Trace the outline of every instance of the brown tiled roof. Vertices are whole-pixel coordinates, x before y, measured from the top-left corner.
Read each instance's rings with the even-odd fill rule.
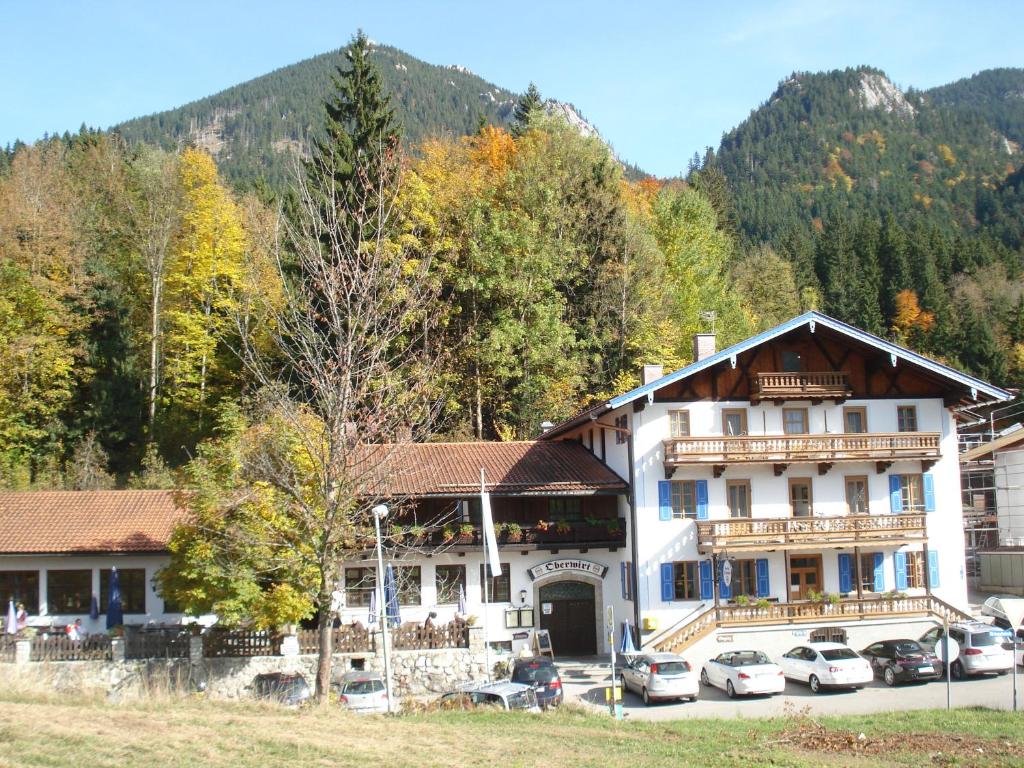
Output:
[[[627,490],[627,483],[576,441],[536,441],[507,442],[420,443],[369,447],[366,460],[377,466],[374,495],[395,497],[452,496],[480,493],[480,468],[484,471],[489,493],[507,495],[579,495],[600,492],[623,493]]]
[[[186,514],[175,502],[174,491],[126,490],[121,491],[60,491],[0,492],[0,553],[86,553],[91,552],[132,553],[165,552],[175,524]]]

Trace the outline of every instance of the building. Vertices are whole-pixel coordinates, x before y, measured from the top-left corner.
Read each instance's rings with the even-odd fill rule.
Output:
[[[968,607],[955,412],[960,407],[1010,398],[1005,391],[816,312],[809,312],[717,353],[710,335],[695,339],[695,363],[667,375],[648,369],[643,386],[600,404],[544,433],[543,440],[575,440],[630,482],[631,553],[637,579],[632,613],[645,646],[681,650],[709,636],[731,638],[751,626],[780,629],[780,642],[792,642],[794,626],[837,625],[957,614]]]

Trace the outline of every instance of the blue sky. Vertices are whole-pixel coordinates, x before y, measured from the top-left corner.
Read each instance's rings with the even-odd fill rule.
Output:
[[[884,69],[899,86],[932,87],[996,66],[1024,66],[1024,47],[1020,43],[1024,2],[829,2],[825,1],[698,3],[607,0],[502,4],[481,2],[313,2],[305,0],[232,2],[177,0],[173,3],[0,0],[4,29],[0,55],[0,146],[15,139],[34,140],[47,131],[75,130],[82,122],[102,128],[132,117],[174,107],[299,60],[343,45],[360,26],[372,37],[434,64],[461,64],[498,85],[520,91],[533,79],[544,95],[573,102],[624,158],[665,176],[684,170],[692,153],[712,144],[769,96],[779,81],[795,70],[819,70],[867,64]]]

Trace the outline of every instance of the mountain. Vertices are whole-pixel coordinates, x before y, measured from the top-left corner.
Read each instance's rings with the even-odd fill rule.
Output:
[[[244,185],[261,176],[274,188],[285,184],[290,177],[295,157],[308,149],[310,138],[321,130],[324,120],[323,99],[332,90],[331,80],[339,66],[347,68],[342,48],[294,64],[175,109],[135,119],[113,127],[131,143],[145,142],[168,147],[191,141],[213,153],[223,174],[235,184]],[[430,65],[392,47],[374,44],[374,59],[401,122],[405,140],[412,145],[431,135],[473,133],[481,119],[500,125],[509,120],[518,95],[486,81],[460,65],[442,66]]]
[[[950,232],[974,232],[993,218],[1006,217],[1005,204],[1017,205],[1012,174],[1021,166],[1024,140],[1024,69],[993,69],[936,89],[901,91],[881,70],[861,67],[824,73],[794,73],[741,124],[724,135],[715,160],[731,184],[739,227],[749,239],[776,241],[785,231],[810,224],[818,228],[830,214],[868,214],[880,218],[889,211],[904,216],[916,214]]]

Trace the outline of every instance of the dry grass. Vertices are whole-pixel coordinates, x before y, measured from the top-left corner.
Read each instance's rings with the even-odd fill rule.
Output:
[[[19,692],[0,693],[0,766],[155,766],[162,768],[205,766],[288,766],[383,765],[389,768],[447,766],[657,766],[694,764],[816,766],[827,762],[834,765],[1024,765],[1020,715],[973,710],[950,713],[910,713],[884,718],[842,718],[813,724],[813,739],[800,715],[774,720],[743,720],[615,723],[571,707],[537,716],[489,712],[435,712],[394,718],[353,716],[334,708],[287,710],[276,706],[160,698],[115,705],[95,699],[82,700]],[[840,729],[866,733],[870,744],[885,744],[885,750],[848,747]],[[972,734],[962,742],[949,738],[949,732]],[[912,731],[915,738],[893,737]]]

